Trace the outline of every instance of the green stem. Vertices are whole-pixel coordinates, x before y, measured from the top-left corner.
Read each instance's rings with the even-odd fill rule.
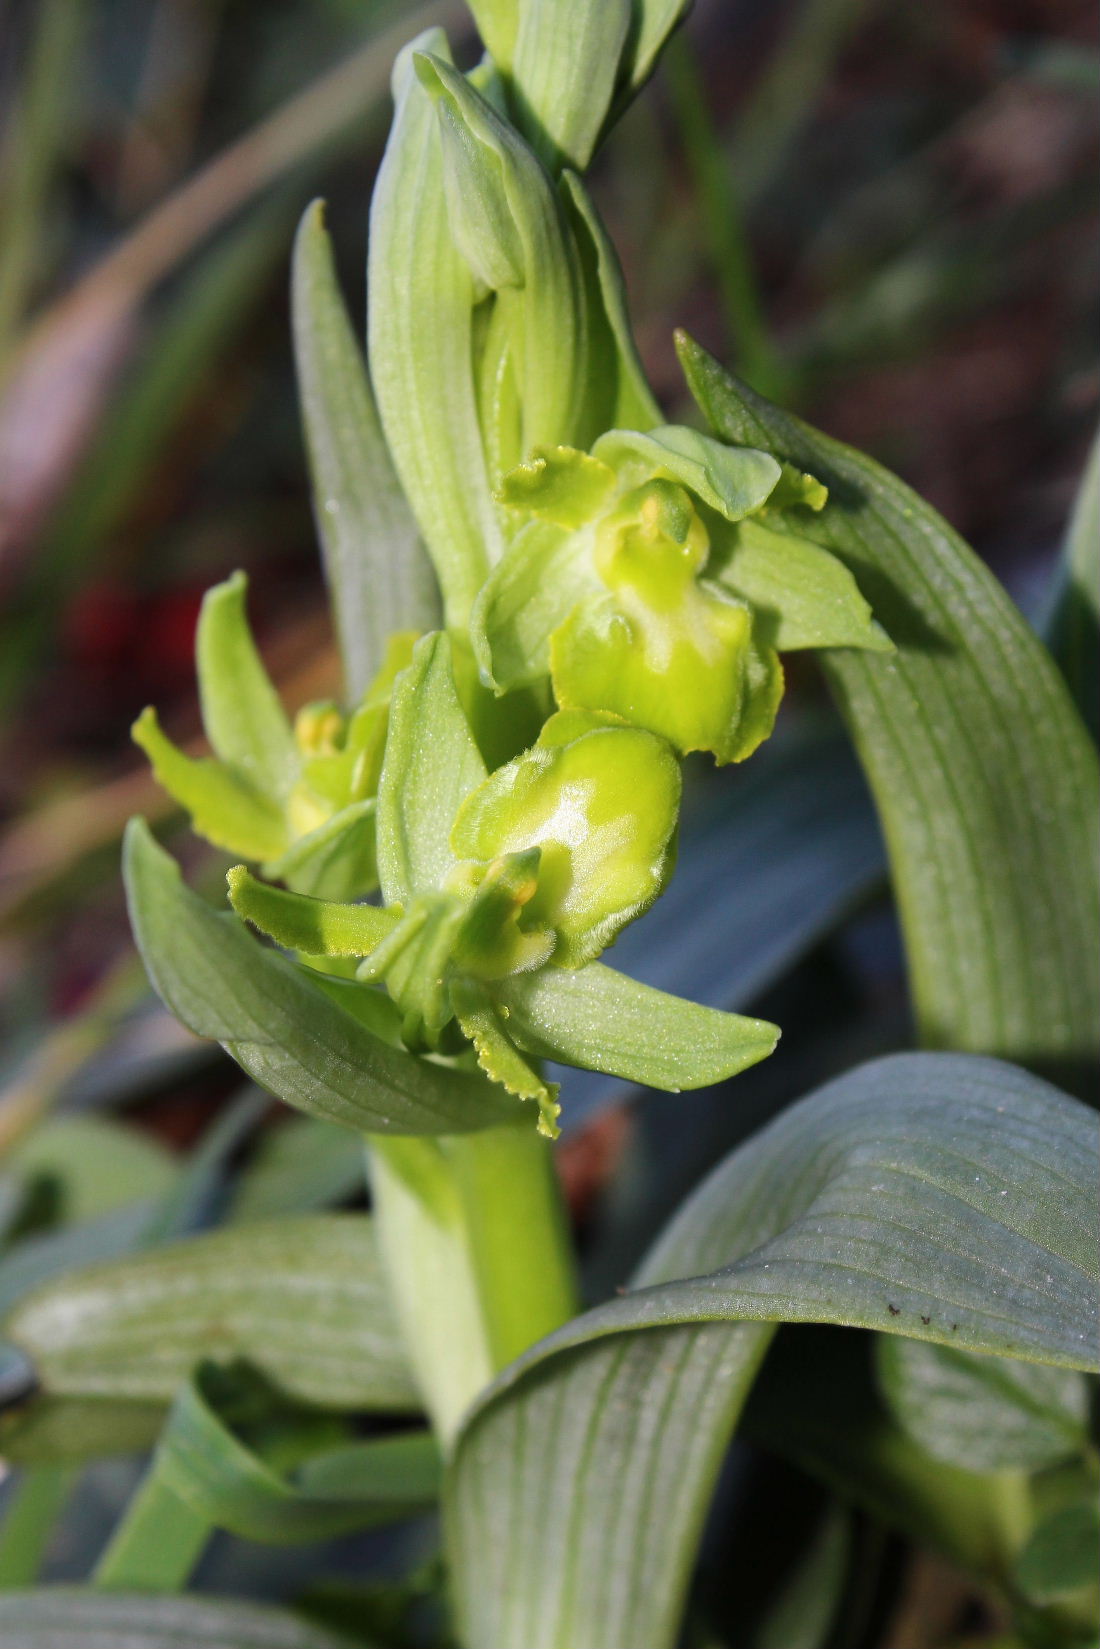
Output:
[[[783,400],[786,374],[769,337],[741,207],[707,102],[705,91],[690,47],[681,31],[669,44],[665,56],[669,91],[700,211],[702,228],[708,241],[726,328],[740,374],[759,392],[774,400]]]
[[[58,1466],[41,1466],[24,1471],[11,1494],[0,1534],[0,1588],[13,1588],[31,1585],[36,1581],[59,1515],[78,1476],[73,1468]]]
[[[162,1481],[156,1456],[129,1504],[95,1570],[93,1584],[100,1589],[175,1592],[184,1589],[212,1533],[211,1526]]]
[[[425,1403],[442,1446],[447,1449],[470,1402],[508,1361],[577,1312],[577,1296],[569,1238],[550,1147],[525,1118],[523,1125],[434,1140],[373,1137],[368,1141],[375,1220],[399,1318]]]

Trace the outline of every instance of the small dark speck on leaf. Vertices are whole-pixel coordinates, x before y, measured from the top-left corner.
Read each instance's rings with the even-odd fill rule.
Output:
[[[957,1331],[958,1327],[958,1323],[951,1323],[951,1331]]]
[[[931,1320],[930,1316],[926,1316],[922,1314],[921,1317],[921,1322],[926,1326],[930,1325]]]
[[[900,1308],[888,1302],[888,1309],[893,1317],[900,1314]]]

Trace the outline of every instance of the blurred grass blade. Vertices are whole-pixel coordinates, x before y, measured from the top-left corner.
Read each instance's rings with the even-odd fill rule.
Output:
[[[74,103],[71,95],[76,59],[85,28],[86,10],[83,0],[44,0],[25,14],[24,24],[32,30],[22,81],[8,110],[0,153],[0,218],[4,224],[0,244],[0,377],[41,268],[45,227],[49,223],[48,196],[63,157]]]
[[[780,411],[734,379],[688,337],[678,343],[689,383],[717,435],[766,450],[813,473],[830,487],[829,501],[806,531],[848,563],[898,651],[885,656],[840,649],[822,654],[822,663],[852,731],[883,821],[908,952],[912,995],[925,1044],[996,1053],[1061,1071],[1066,1082],[1078,1083],[1100,1045],[1100,876],[1097,869],[1097,756],[1055,666],[1001,586],[935,511],[876,463]]]
[[[852,1534],[851,1513],[835,1502],[825,1514],[797,1561],[794,1571],[787,1580],[780,1595],[770,1607],[753,1644],[753,1649],[824,1649],[831,1640],[831,1630],[839,1608],[852,1554]]]
[[[640,1270],[637,1289],[578,1318],[511,1365],[473,1409],[459,1438],[445,1494],[460,1630],[481,1649],[547,1649],[562,1643],[629,1643],[664,1649],[673,1642],[699,1533],[724,1449],[777,1321],[833,1322],[1069,1367],[1095,1367],[1088,1305],[1097,1288],[1096,1125],[1090,1110],[1015,1067],[971,1056],[914,1054],[878,1061],[840,1078],[793,1107],[719,1166],[677,1215]]]
[[[1069,525],[1053,609],[1044,628],[1052,651],[1060,664],[1074,698],[1094,738],[1100,736],[1100,430],[1093,443]]]
[[[0,1636],[6,1649],[118,1649],[124,1644],[126,1649],[347,1649],[347,1637],[334,1635],[288,1611],[219,1597],[143,1595],[139,1592],[113,1594],[82,1587],[54,1586],[0,1595]],[[360,1649],[372,1649],[368,1639],[359,1639]]]
[[[294,340],[304,428],[312,480],[315,513],[342,654],[348,702],[357,702],[382,666],[389,635],[403,630],[426,631],[437,628],[439,603],[431,570],[386,448],[364,363],[339,290],[330,241],[324,226],[323,202],[312,203],[301,222],[295,244],[292,283]]]
[[[0,1531],[0,1590],[29,1585],[37,1579],[58,1519],[76,1482],[77,1472],[63,1466],[44,1465],[23,1471],[6,1496]]]
[[[201,1357],[246,1358],[289,1396],[320,1407],[406,1411],[416,1408],[369,1221],[364,1216],[314,1215],[223,1228],[135,1255],[68,1272],[23,1299],[4,1321],[5,1337],[32,1359],[44,1397],[168,1404],[193,1366]]]

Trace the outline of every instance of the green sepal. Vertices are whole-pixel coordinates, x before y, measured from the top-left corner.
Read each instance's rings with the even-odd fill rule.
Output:
[[[720,540],[707,572],[728,593],[752,606],[756,620],[756,633],[762,644],[781,651],[828,647],[854,647],[883,652],[893,651],[893,643],[876,621],[851,572],[835,555],[808,540],[772,530],[752,517],[733,528],[725,545]]]
[[[501,982],[495,993],[512,1038],[529,1053],[671,1092],[701,1088],[729,1077],[771,1055],[777,1043],[780,1030],[767,1022],[707,1008],[637,982],[599,963],[574,971],[547,969]]]
[[[514,1045],[491,995],[483,986],[467,978],[456,979],[452,989],[452,997],[459,1026],[475,1048],[479,1067],[494,1081],[519,1098],[536,1101],[538,1108],[538,1132],[549,1138],[557,1138],[560,1132],[557,1120],[561,1110],[557,1099],[558,1085],[545,1082],[534,1067]]]
[[[782,476],[779,462],[769,454],[746,447],[734,447],[683,426],[665,424],[646,433],[630,430],[610,430],[596,442],[592,455],[614,468],[623,487],[638,486],[658,474],[679,482],[729,521],[737,521],[764,506]]]
[[[563,623],[578,601],[599,593],[601,586],[592,560],[592,531],[571,532],[544,520],[530,520],[491,573],[475,603],[470,622],[471,638],[482,681],[499,692],[537,681],[550,673],[550,636]]]
[[[255,646],[245,612],[247,577],[238,571],[227,580],[205,592],[196,635],[196,659],[203,724],[215,754],[259,790],[275,799],[288,795],[299,773],[299,755],[289,720]]]
[[[571,447],[560,446],[538,449],[505,476],[497,493],[498,500],[511,509],[523,511],[564,528],[576,529],[593,519],[610,500],[616,481],[615,471],[597,458]]]
[[[488,777],[464,802],[455,820],[450,839],[456,858],[486,861],[534,847],[541,848],[538,891],[527,907],[527,925],[554,931],[558,939],[553,964],[575,968],[594,958],[658,896],[672,868],[674,835],[680,796],[680,770],[666,742],[639,728],[596,725],[565,744],[557,744],[554,716],[535,746]]]
[[[510,87],[519,125],[546,166],[554,172],[566,164],[582,172],[587,169],[600,137],[616,88],[622,55],[632,23],[633,0],[547,0],[527,0],[521,9],[510,74]]]
[[[267,796],[257,791],[248,781],[217,760],[188,758],[161,730],[154,708],[146,708],[132,727],[132,737],[150,761],[156,781],[189,813],[195,830],[216,846],[254,860],[265,860],[285,853],[288,840],[282,809]]]
[[[226,873],[230,904],[239,915],[284,948],[313,955],[366,957],[400,924],[401,909],[365,905],[337,903],[274,888],[252,876],[245,866],[237,866]]]
[[[485,767],[460,702],[454,680],[450,639],[443,633],[423,638],[414,649],[412,665],[398,678],[392,700],[389,731],[378,794],[377,841],[379,875],[386,904],[407,904],[414,894],[437,892],[455,861],[449,846],[449,831],[462,800],[485,778]]]
[[[455,964],[462,972],[489,981],[542,966],[552,954],[555,942],[553,933],[543,930],[527,931],[521,926],[527,909],[538,892],[541,849],[536,847],[518,853],[506,854],[493,861],[477,886],[456,938]],[[452,880],[466,867],[458,866]]]
[[[262,873],[268,880],[284,882],[296,892],[329,899],[357,899],[375,888],[378,880],[375,844],[375,802],[373,798],[351,804],[296,841],[279,857],[262,861]]]

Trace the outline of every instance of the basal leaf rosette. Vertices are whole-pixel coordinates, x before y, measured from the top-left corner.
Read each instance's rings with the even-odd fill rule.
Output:
[[[357,957],[359,987],[371,991],[383,983],[400,1014],[400,1036],[407,1049],[430,1059],[471,1057],[494,1082],[538,1106],[540,1132],[557,1134],[557,1087],[543,1078],[536,1059],[547,1056],[674,1088],[701,1086],[765,1056],[775,1044],[775,1027],[698,1007],[628,981],[596,962],[603,949],[659,895],[671,871],[680,794],[679,766],[666,740],[606,715],[566,710],[551,717],[533,747],[486,775],[457,700],[446,636],[425,638],[398,684],[379,804],[379,858],[389,903],[382,907],[336,903],[270,887],[241,867],[230,873],[230,900],[238,913],[285,948],[303,955]],[[592,1038],[593,1019],[605,1034]]]
[[[848,568],[800,531],[826,499],[824,486],[760,451],[731,446],[677,425],[648,432],[610,430],[588,454],[567,447],[539,450],[503,480],[500,501],[526,520],[479,595],[471,625],[482,678],[499,692],[549,674],[561,708],[610,713],[666,738],[679,753],[709,750],[720,764],[745,759],[771,731],[783,690],[780,651],[821,647],[890,648]]]
[[[407,664],[415,636],[403,633],[392,637],[382,669],[356,708],[348,714],[331,701],[306,705],[291,724],[255,647],[245,612],[246,577],[239,573],[207,592],[199,621],[196,654],[204,727],[214,753],[212,758],[191,758],[164,735],[154,709],[145,709],[133,728],[134,739],[148,756],[157,780],[190,815],[194,829],[214,845],[264,866],[265,873],[304,891],[334,897],[363,895],[376,885],[374,810],[385,743],[390,693],[395,675]]]

